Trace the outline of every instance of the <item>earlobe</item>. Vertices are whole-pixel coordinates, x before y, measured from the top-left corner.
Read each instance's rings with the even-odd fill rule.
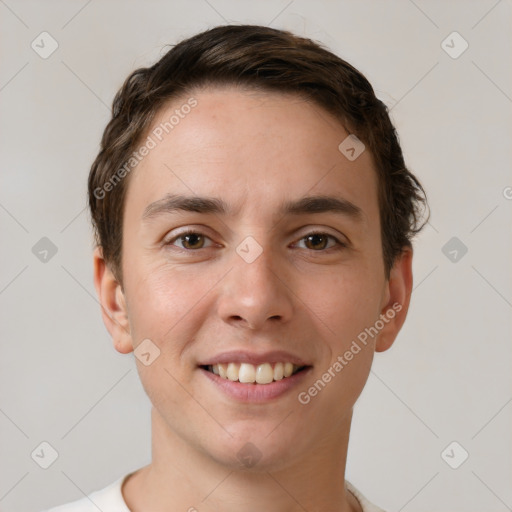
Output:
[[[101,307],[103,321],[112,338],[115,349],[119,352],[125,354],[133,351],[133,345],[131,336],[126,304],[124,293],[120,284],[103,258],[102,248],[98,246],[95,248],[93,256],[94,266],[94,283]]]
[[[375,349],[377,353],[387,350],[391,347],[404,323],[406,318],[410,302],[413,281],[412,276],[412,262],[413,252],[412,247],[404,247],[403,251],[397,258],[391,271],[386,291],[385,304],[381,311],[381,317],[384,315],[385,326],[377,337]]]

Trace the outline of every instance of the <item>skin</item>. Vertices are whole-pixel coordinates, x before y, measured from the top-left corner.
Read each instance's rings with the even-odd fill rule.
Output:
[[[359,511],[359,504],[343,485],[353,406],[366,383],[375,351],[388,350],[406,319],[412,287],[412,250],[406,247],[386,280],[384,271],[375,167],[369,150],[351,162],[337,149],[349,132],[325,110],[295,95],[248,91],[225,86],[192,92],[199,104],[146,156],[130,176],[124,216],[122,286],[116,279],[97,248],[94,254],[94,277],[105,324],[119,353],[129,353],[148,337],[162,352],[149,367],[135,359],[143,385],[152,403],[152,462],[124,481],[123,495],[131,511],[198,510],[337,511]],[[208,357],[233,348],[259,352],[283,348],[312,364],[312,369],[298,389],[262,404],[241,403],[221,393],[196,366]],[[228,216],[190,212],[168,213],[145,222],[140,219],[146,207],[169,193],[221,197],[234,211]],[[396,304],[402,308],[306,406],[297,401],[297,392],[307,390],[350,346],[360,333]],[[282,217],[278,212],[282,199],[294,200],[312,194],[334,195],[351,201],[363,211],[362,222],[331,212]],[[264,251],[254,262],[246,263],[235,250],[247,236],[252,236]],[[249,441],[258,448],[261,458],[252,468],[242,466],[236,454]],[[335,251],[336,242],[329,238],[310,243],[305,236],[316,230],[332,235],[348,246]],[[174,101],[159,112],[153,126],[168,118],[186,100]],[[207,237],[189,242],[175,236],[189,226]]]

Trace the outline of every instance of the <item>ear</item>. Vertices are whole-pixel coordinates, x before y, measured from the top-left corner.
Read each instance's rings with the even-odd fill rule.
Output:
[[[385,327],[380,332],[377,338],[375,348],[376,352],[381,352],[389,349],[396,338],[405,321],[408,312],[413,283],[412,272],[412,263],[413,251],[412,247],[405,246],[396,260],[390,273],[390,277],[386,285],[385,295],[381,312],[381,317],[385,323]]]
[[[133,347],[124,293],[121,285],[116,279],[110,268],[103,258],[102,248],[98,246],[95,248],[93,256],[94,262],[94,283],[102,310],[102,316],[104,323],[112,338],[115,349],[119,352],[125,354],[133,351]]]

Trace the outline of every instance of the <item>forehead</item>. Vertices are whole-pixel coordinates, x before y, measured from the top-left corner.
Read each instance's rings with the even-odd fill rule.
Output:
[[[168,104],[158,112],[146,137],[150,137],[154,146],[138,165],[130,177],[127,198],[130,210],[136,210],[141,217],[149,204],[171,193],[222,198],[229,205],[232,213],[248,212],[252,215],[270,213],[283,205],[283,201],[290,201],[312,194],[337,195],[359,206],[367,222],[378,220],[377,179],[370,151],[364,151],[352,162],[338,148],[349,134],[340,122],[318,105],[297,95],[247,90],[230,87],[219,87],[211,89],[196,90]]]

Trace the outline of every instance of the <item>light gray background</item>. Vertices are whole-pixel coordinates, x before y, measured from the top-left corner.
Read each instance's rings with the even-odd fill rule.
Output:
[[[511,165],[511,1],[502,1],[233,1],[30,1],[0,0],[0,53],[1,162],[0,219],[2,234],[0,289],[1,354],[0,365],[0,511],[33,511],[79,498],[150,461],[150,406],[137,377],[133,355],[117,354],[104,327],[92,282],[92,238],[85,195],[88,170],[97,152],[113,96],[129,72],[159,59],[163,46],[224,22],[268,24],[317,39],[361,70],[392,110],[407,162],[427,189],[433,217],[415,244],[415,287],[408,319],[391,351],[377,355],[370,378],[355,410],[346,478],[386,511],[512,511],[511,254],[512,186]],[[58,459],[46,470],[39,467],[30,454],[45,440],[58,451]],[[450,468],[440,454],[454,440],[470,454],[458,469]],[[460,58],[452,59],[440,45],[455,30],[470,44]],[[49,32],[60,47],[44,60],[30,46],[43,30]],[[57,254],[44,264],[32,252],[32,247],[45,235],[59,248]],[[453,236],[467,245],[468,253],[454,263],[441,250]]]

